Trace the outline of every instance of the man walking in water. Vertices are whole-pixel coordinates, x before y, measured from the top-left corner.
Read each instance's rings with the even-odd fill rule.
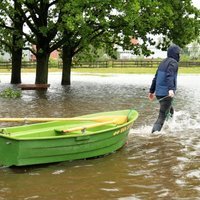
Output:
[[[176,45],[173,45],[168,48],[167,54],[167,58],[163,60],[160,64],[152,81],[152,83],[149,91],[148,98],[152,101],[156,95],[156,97],[160,104],[160,108],[158,117],[153,127],[152,132],[159,131],[161,130],[166,118],[166,116],[170,113],[172,116],[174,112],[172,105],[173,97],[174,97],[177,85],[178,61],[179,63],[180,55],[180,51],[181,51],[180,47]]]

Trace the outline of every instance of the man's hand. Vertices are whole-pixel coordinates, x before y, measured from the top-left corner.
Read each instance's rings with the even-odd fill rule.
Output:
[[[168,94],[169,96],[169,97],[173,98],[174,96],[174,91],[173,90],[169,90]]]
[[[155,94],[153,93],[149,93],[148,96],[149,100],[152,101],[153,101],[153,100],[155,96]]]

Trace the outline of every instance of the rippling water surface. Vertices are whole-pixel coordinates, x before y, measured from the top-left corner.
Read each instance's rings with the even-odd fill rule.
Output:
[[[43,200],[86,199],[91,199],[107,200],[111,199],[128,200],[148,200],[161,199],[196,200],[200,199],[200,96],[200,90],[199,75],[179,75],[178,82],[178,90],[174,104],[176,112],[174,118],[167,121],[162,131],[158,134],[151,134],[152,123],[155,121],[158,111],[158,102],[148,102],[147,95],[149,86],[153,77],[152,75],[88,75],[72,74],[72,85],[63,87],[60,84],[61,74],[57,73],[53,73],[49,75],[49,82],[51,86],[46,92],[32,91],[22,91],[22,98],[15,100],[11,100],[0,98],[0,117],[69,117],[98,112],[132,108],[137,109],[140,115],[133,127],[130,133],[128,143],[125,147],[116,152],[100,158],[44,165],[24,167],[0,168],[0,200],[26,200],[39,199]],[[4,74],[0,74],[0,91],[9,86],[10,75]],[[23,83],[34,83],[35,78],[33,74],[23,74],[22,79]],[[0,123],[1,127],[8,125],[5,123]]]

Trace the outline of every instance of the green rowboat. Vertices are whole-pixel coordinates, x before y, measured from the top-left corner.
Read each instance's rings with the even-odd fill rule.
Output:
[[[0,166],[19,166],[41,164],[88,158],[94,157],[110,153],[122,147],[126,142],[128,138],[128,134],[135,120],[137,119],[138,115],[137,111],[130,109],[132,110],[124,110],[98,113],[94,114],[86,115],[76,118],[67,118],[64,120],[53,121],[10,127],[0,129]]]

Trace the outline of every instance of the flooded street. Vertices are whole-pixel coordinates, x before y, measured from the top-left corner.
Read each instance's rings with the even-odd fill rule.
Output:
[[[130,132],[128,144],[120,150],[109,155],[94,159],[80,160],[76,161],[25,167],[0,168],[0,200],[77,200],[81,199],[88,200],[160,200],[200,200],[200,99],[200,75],[179,75],[178,80],[178,90],[174,102],[175,114],[173,119],[169,119],[165,124],[162,131],[158,134],[151,134],[152,125],[157,117],[159,106],[157,101],[150,102],[147,97],[148,91],[153,75],[90,75],[72,74],[72,82],[71,86],[60,86],[61,77],[61,73],[49,73],[49,80],[50,88],[46,91],[39,91],[23,90],[21,99],[8,99],[0,98],[0,117],[70,117],[99,112],[133,108],[139,112],[139,116]],[[0,74],[0,91],[8,87],[13,87],[9,84],[10,80],[10,74]],[[33,74],[23,74],[22,79],[23,83],[34,83],[35,78]],[[1,128],[9,125],[6,123],[0,123]],[[19,123],[14,123],[11,125],[19,125]]]

